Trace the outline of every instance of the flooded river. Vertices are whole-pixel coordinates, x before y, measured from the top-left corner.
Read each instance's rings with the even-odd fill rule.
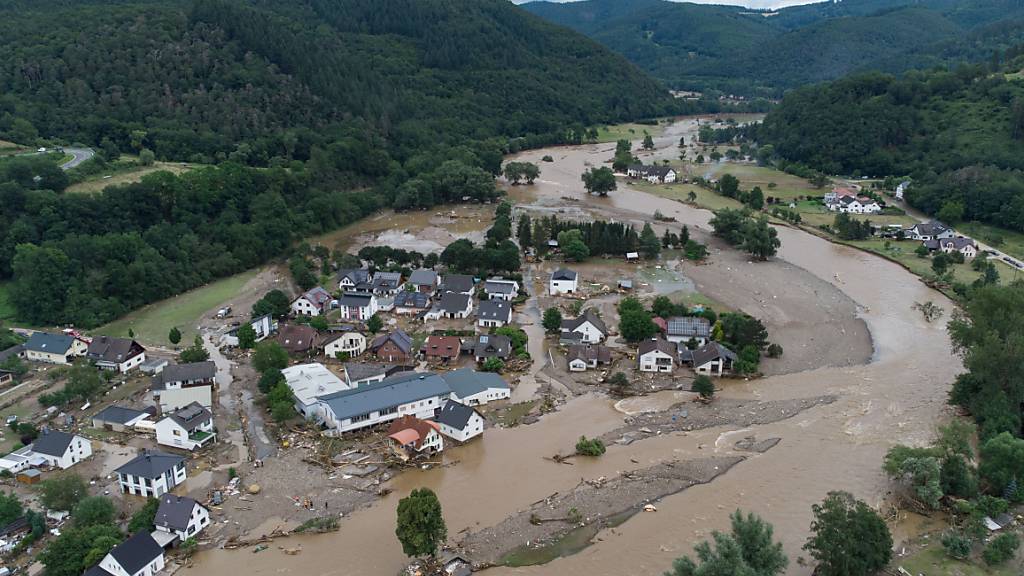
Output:
[[[781,438],[780,444],[765,453],[752,456],[709,484],[692,487],[659,503],[657,513],[636,515],[618,527],[600,533],[595,544],[577,554],[535,567],[490,569],[487,574],[549,574],[588,576],[598,574],[660,574],[713,530],[727,528],[729,513],[737,508],[756,512],[772,523],[790,558],[789,575],[808,575],[811,569],[796,564],[811,518],[810,506],[831,490],[844,489],[875,505],[885,496],[887,485],[880,468],[882,456],[892,444],[928,442],[945,411],[946,392],[960,365],[951,355],[944,323],[928,324],[910,306],[916,301],[932,300],[951,311],[951,303],[900,267],[885,260],[792,229],[779,228],[782,245],[778,258],[792,265],[790,276],[795,284],[805,277],[854,302],[870,332],[873,349],[870,363],[828,367],[726,385],[721,396],[772,400],[836,394],[839,400],[776,423],[740,429],[727,426],[695,432],[654,437],[625,446],[612,446],[602,459],[576,461],[574,466],[556,464],[542,457],[569,451],[580,434],[595,436],[621,426],[624,414],[614,409],[612,400],[592,395],[577,397],[533,426],[488,430],[482,440],[447,452],[446,461],[459,463],[449,467],[403,473],[392,482],[393,494],[344,520],[338,533],[277,541],[286,548],[301,543],[304,553],[290,557],[273,548],[254,557],[249,550],[202,552],[192,570],[202,574],[233,575],[242,565],[250,574],[393,575],[406,563],[393,531],[397,501],[415,487],[429,486],[439,493],[452,541],[460,540],[460,532],[487,527],[555,492],[569,490],[582,479],[647,467],[657,462],[729,453],[734,438],[750,435]],[[588,198],[580,186],[580,175],[588,165],[600,165],[610,158],[614,145],[602,144],[531,151],[517,157],[539,163],[543,174],[532,191],[537,207],[565,205],[564,197],[579,199],[578,210],[595,209],[647,220],[656,209],[694,227],[708,228],[710,213],[622,186],[607,198]],[[761,275],[770,267],[786,264],[769,262],[736,269],[735,281],[752,292],[769,288],[785,293],[787,286],[762,287]],[[663,153],[696,128],[691,121],[682,120],[655,141]],[[856,346],[844,333],[826,340],[834,347]],[[538,162],[545,153],[554,156],[554,164]],[[629,411],[646,409],[644,401],[632,404]]]

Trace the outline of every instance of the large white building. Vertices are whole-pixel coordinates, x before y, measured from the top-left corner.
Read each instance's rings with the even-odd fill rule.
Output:
[[[324,344],[324,349],[325,355],[329,358],[352,358],[361,355],[367,349],[367,341],[366,337],[352,326],[348,326],[340,329],[327,339]]]
[[[379,307],[376,295],[369,293],[359,293],[351,292],[343,295],[338,304],[342,318],[346,320],[353,320],[366,321],[379,311]]]
[[[349,386],[321,363],[309,363],[292,366],[281,370],[292,393],[295,400],[295,408],[304,418],[319,421],[323,419],[323,412],[317,397],[333,394],[341,391],[348,390]]]

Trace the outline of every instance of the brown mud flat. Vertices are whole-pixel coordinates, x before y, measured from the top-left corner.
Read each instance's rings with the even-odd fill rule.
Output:
[[[478,567],[497,565],[518,550],[538,549],[554,544],[561,538],[585,525],[601,524],[604,520],[638,512],[646,505],[695,485],[708,483],[746,458],[738,456],[678,461],[669,461],[644,469],[625,472],[610,480],[600,479],[581,482],[569,492],[563,494],[555,493],[493,526],[470,534],[460,542],[458,549]]]
[[[644,413],[631,416],[626,419],[626,425],[602,435],[601,440],[608,444],[626,445],[655,435],[704,429],[724,425],[744,427],[771,423],[790,418],[805,410],[835,402],[838,398],[833,395],[824,395],[808,398],[771,401],[743,400],[719,398],[709,403],[695,402],[681,402],[664,411]]]

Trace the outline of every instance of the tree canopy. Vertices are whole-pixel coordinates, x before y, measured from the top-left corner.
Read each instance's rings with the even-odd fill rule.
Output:
[[[434,555],[440,545],[444,543],[447,537],[447,529],[442,515],[441,506],[435,493],[427,487],[412,490],[410,495],[400,500],[397,509],[397,523],[396,534],[402,545],[403,551],[407,556],[417,556]]]

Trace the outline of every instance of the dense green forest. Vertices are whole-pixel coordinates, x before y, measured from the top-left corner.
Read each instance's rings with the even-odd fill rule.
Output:
[[[926,212],[956,221],[977,220],[1016,230],[1024,230],[1024,82],[1017,73],[993,72],[985,65],[964,66],[954,71],[909,72],[899,77],[877,73],[854,76],[829,83],[800,88],[787,94],[780,105],[768,114],[763,124],[748,131],[762,146],[771,144],[774,154],[786,161],[802,164],[829,173],[875,176],[911,176],[914,182],[907,193],[908,202]],[[1009,52],[1014,58],[1006,70],[1024,69],[1023,48]]]
[[[570,3],[530,2],[523,7],[551,21],[578,30],[623,55],[675,88],[754,95],[781,96],[783,90],[811,82],[838,78],[849,73],[873,69],[897,73],[912,68],[988,59],[994,53],[1024,39],[1024,5],[1015,0],[852,0],[804,5],[771,11],[757,11],[738,7],[703,5],[656,0],[591,0]]]
[[[40,324],[100,325],[132,309],[285,254],[296,239],[344,225],[380,207],[425,208],[444,201],[494,200],[503,154],[518,148],[580,141],[589,126],[683,111],[665,89],[630,63],[583,36],[545,22],[503,0],[178,0],[0,0],[0,138],[31,145],[47,142],[85,143],[100,153],[76,171],[96,174],[125,152],[216,165],[179,176],[162,173],[93,196],[63,194],[69,178],[43,158],[17,158],[0,163],[0,281],[11,280],[11,298],[20,320]]]

